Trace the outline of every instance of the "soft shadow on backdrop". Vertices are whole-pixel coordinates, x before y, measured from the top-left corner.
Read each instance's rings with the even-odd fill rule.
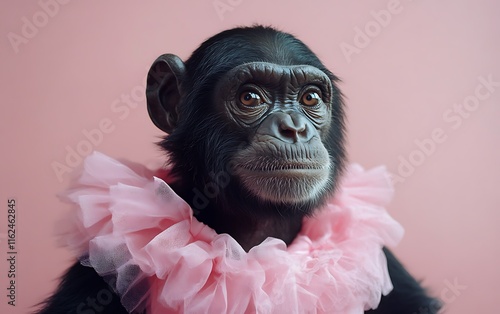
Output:
[[[203,40],[219,31],[239,25],[266,24],[293,33],[308,44],[332,71],[343,79],[342,87],[348,106],[350,159],[370,168],[384,163],[395,176],[396,198],[388,209],[406,228],[405,239],[395,251],[416,277],[445,301],[449,313],[496,313],[500,276],[500,227],[500,144],[500,40],[499,3],[494,1],[419,0],[335,1],[252,1],[248,0],[166,1],[94,1],[42,0],[26,2],[1,2],[0,17],[0,93],[2,100],[0,112],[1,181],[0,248],[0,313],[25,313],[55,287],[57,277],[71,262],[70,253],[58,247],[54,237],[58,219],[68,210],[55,196],[67,186],[72,170],[81,163],[80,157],[94,148],[116,158],[124,158],[154,166],[162,155],[153,144],[161,133],[150,122],[145,108],[144,79],[151,62],[162,53],[172,52],[185,59]],[[9,270],[6,241],[7,223],[7,200],[15,197],[17,206],[16,227],[16,307],[8,306],[6,278]]]

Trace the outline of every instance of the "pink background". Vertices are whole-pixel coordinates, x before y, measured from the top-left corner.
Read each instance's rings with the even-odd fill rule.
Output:
[[[500,86],[482,87],[481,78],[500,82],[500,4],[495,1],[420,0],[336,1],[256,1],[245,0],[191,1],[74,1],[47,9],[53,15],[48,17],[40,3],[56,3],[52,0],[3,2],[0,9],[1,92],[0,135],[1,164],[0,215],[0,313],[25,313],[55,287],[57,277],[71,262],[70,254],[55,244],[56,221],[68,209],[55,198],[66,186],[71,175],[67,172],[58,177],[53,169],[54,162],[64,164],[68,149],[87,148],[84,132],[97,129],[102,120],[111,124],[111,130],[90,146],[111,156],[154,165],[161,155],[153,144],[161,134],[148,119],[143,94],[144,77],[152,61],[162,53],[171,52],[185,59],[203,40],[219,31],[238,25],[269,24],[295,34],[309,45],[332,70],[343,79],[342,87],[349,105],[349,158],[368,167],[383,164],[402,179],[397,180],[397,195],[389,210],[406,228],[405,239],[395,251],[412,272],[436,295],[444,297],[449,313],[497,313],[500,276],[500,191]],[[17,199],[17,304],[15,308],[6,305],[7,271],[5,239],[7,200],[12,197]],[[340,47],[356,44],[361,48],[347,58]],[[466,101],[463,117],[453,112],[454,104],[461,105]],[[372,14],[388,8],[398,2],[390,15]],[[218,13],[213,4],[228,4],[229,10]],[[10,44],[13,36],[24,36],[24,43]],[[25,25],[35,17],[38,26],[30,30]],[[121,100],[122,94],[132,98],[131,108]],[[361,32],[371,34],[362,42]]]

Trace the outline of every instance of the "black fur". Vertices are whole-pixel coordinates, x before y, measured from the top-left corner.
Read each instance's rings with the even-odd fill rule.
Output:
[[[180,178],[191,178],[183,181],[191,185],[186,188],[178,188],[179,194],[195,208],[191,202],[194,198],[193,189],[202,190],[207,183],[213,181],[209,173],[229,172],[227,168],[236,150],[243,148],[249,143],[251,134],[246,130],[229,127],[225,117],[216,112],[214,106],[209,105],[213,100],[214,85],[226,72],[239,65],[250,62],[261,61],[284,65],[311,65],[323,71],[335,83],[339,79],[329,71],[306,45],[290,34],[279,32],[272,28],[258,26],[254,27],[231,29],[218,34],[204,42],[191,56],[186,62],[186,74],[182,83],[181,89],[188,92],[178,109],[180,118],[177,128],[160,143],[161,147],[168,151],[173,165],[174,174]],[[240,190],[238,184],[231,184],[224,193],[220,193],[210,206],[219,207],[242,208],[242,203],[253,209],[266,208],[258,214],[278,212],[282,214],[293,213],[311,213],[323,203],[327,195],[320,199],[315,199],[303,204],[291,204],[297,207],[294,211],[290,210],[290,204],[283,205],[283,210],[276,204],[263,203],[258,199]],[[345,160],[344,129],[344,106],[340,92],[334,83],[333,98],[335,109],[329,134],[323,142],[336,164],[332,178],[338,178],[343,169]],[[333,191],[336,180],[332,180],[329,190]],[[270,205],[279,207],[274,210],[266,210]],[[206,209],[202,215],[210,213],[211,209]],[[208,217],[197,217],[205,221]]]
[[[407,314],[429,314],[438,313],[441,307],[441,302],[429,296],[425,289],[414,279],[392,253],[388,249],[384,248],[384,252],[387,258],[389,272],[394,288],[392,292],[388,295],[383,297],[377,309],[368,311],[365,313],[376,314]]]
[[[291,35],[265,27],[258,26],[228,30],[216,35],[202,44],[185,63],[186,72],[181,84],[182,95],[178,111],[179,120],[174,131],[161,142],[160,146],[169,153],[173,167],[174,175],[180,180],[172,186],[176,192],[193,206],[197,218],[210,225],[216,225],[212,217],[212,210],[217,206],[228,208],[246,208],[240,204],[248,204],[253,208],[274,206],[276,211],[283,214],[291,211],[278,208],[283,205],[264,203],[252,196],[242,192],[238,182],[232,182],[218,195],[202,208],[193,203],[195,189],[202,189],[209,182],[214,180],[210,173],[215,174],[230,171],[227,167],[236,151],[247,145],[250,139],[248,132],[229,126],[221,115],[212,107],[214,85],[226,72],[237,66],[248,62],[263,61],[284,65],[311,65],[321,70],[330,77],[334,85],[332,126],[328,135],[323,141],[337,167],[332,176],[330,191],[334,190],[337,180],[343,168],[345,158],[344,131],[344,111],[341,94],[334,84],[339,80],[327,69],[307,46]],[[58,289],[44,304],[44,308],[37,313],[47,314],[62,313],[126,313],[115,294],[108,304],[98,304],[99,308],[93,308],[88,300],[95,300],[99,293],[111,292],[106,283],[92,269],[76,263],[64,276]],[[394,289],[387,297],[383,297],[378,309],[366,313],[426,314],[439,312],[440,305],[438,301],[428,296],[426,292],[398,261],[390,251],[384,250],[388,260],[388,266]],[[296,205],[296,211],[308,215],[323,202],[324,198]],[[249,215],[262,215],[273,211],[260,211]],[[233,215],[225,219],[237,221]]]
[[[98,313],[121,314],[126,314],[127,312],[121,304],[120,299],[107,284],[92,268],[84,266],[77,262],[70,268],[67,271],[62,277],[61,283],[54,294],[44,302],[44,308],[36,313],[43,314],[91,314]],[[113,296],[110,300],[104,297]]]

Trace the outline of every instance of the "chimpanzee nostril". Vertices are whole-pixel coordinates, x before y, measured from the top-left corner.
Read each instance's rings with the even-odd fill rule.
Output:
[[[298,112],[292,112],[288,113],[282,112],[276,112],[269,115],[267,119],[265,119],[259,127],[257,133],[265,135],[269,135],[287,143],[307,142],[314,136],[315,132],[314,126],[311,123],[304,115]]]
[[[279,127],[280,139],[287,141],[298,142],[304,142],[310,139],[308,122],[302,115],[293,113],[291,114],[284,114],[279,120]]]
[[[280,133],[283,137],[287,138],[294,139],[297,137],[297,132],[295,130],[288,128],[284,128],[280,127]]]

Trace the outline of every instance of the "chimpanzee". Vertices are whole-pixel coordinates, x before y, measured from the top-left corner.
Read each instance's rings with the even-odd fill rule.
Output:
[[[148,75],[146,92],[148,111],[153,123],[167,134],[158,145],[167,152],[168,164],[167,176],[156,172],[154,181],[119,192],[132,179],[120,174],[109,193],[116,194],[116,204],[109,206],[113,214],[83,247],[79,261],[68,270],[54,295],[45,302],[39,313],[114,313],[140,312],[237,313],[305,312],[342,313],[438,313],[441,304],[429,295],[388,250],[384,241],[374,245],[367,234],[371,227],[360,227],[355,231],[347,231],[360,214],[350,208],[345,216],[336,212],[343,201],[327,201],[342,193],[341,180],[349,171],[346,166],[344,105],[336,76],[331,73],[305,44],[293,36],[270,27],[252,26],[226,30],[206,40],[185,63],[173,54],[162,55],[153,64]],[[178,224],[169,208],[163,208],[154,215],[166,215],[149,227],[141,227],[148,233],[159,230],[144,243],[134,238],[143,223],[141,216],[149,207],[134,211],[139,202],[133,200],[118,211],[118,205],[154,183],[157,191],[144,198],[148,202],[157,195],[181,208],[187,207],[190,213]],[[126,228],[133,228],[115,248],[107,249],[96,243],[119,232],[123,221],[132,221]],[[110,167],[129,174],[124,167],[106,159],[90,176],[101,176]],[[187,241],[181,232],[169,238],[163,232],[183,225],[188,231]],[[153,241],[162,249],[153,252],[164,257],[156,264],[150,248]],[[289,268],[286,263],[294,263],[287,250],[300,257],[300,262]],[[213,271],[208,276],[198,270],[201,264]],[[380,265],[380,270],[367,271],[365,265]],[[77,194],[83,211],[89,206],[82,203],[85,196]],[[222,248],[216,258],[210,245]],[[322,230],[334,230],[326,241]],[[131,265],[120,262],[122,258],[135,260]],[[90,178],[82,181],[87,192]],[[102,182],[112,180],[106,177],[96,184],[100,189]],[[192,284],[197,289],[195,294],[188,290]],[[359,239],[350,239],[351,234],[359,234]],[[329,218],[317,218],[330,211]],[[315,245],[321,246],[325,253],[316,250]],[[376,303],[362,301],[365,296]],[[105,230],[113,222],[113,231]],[[365,256],[363,250],[376,253]],[[349,304],[356,299],[361,304]]]

